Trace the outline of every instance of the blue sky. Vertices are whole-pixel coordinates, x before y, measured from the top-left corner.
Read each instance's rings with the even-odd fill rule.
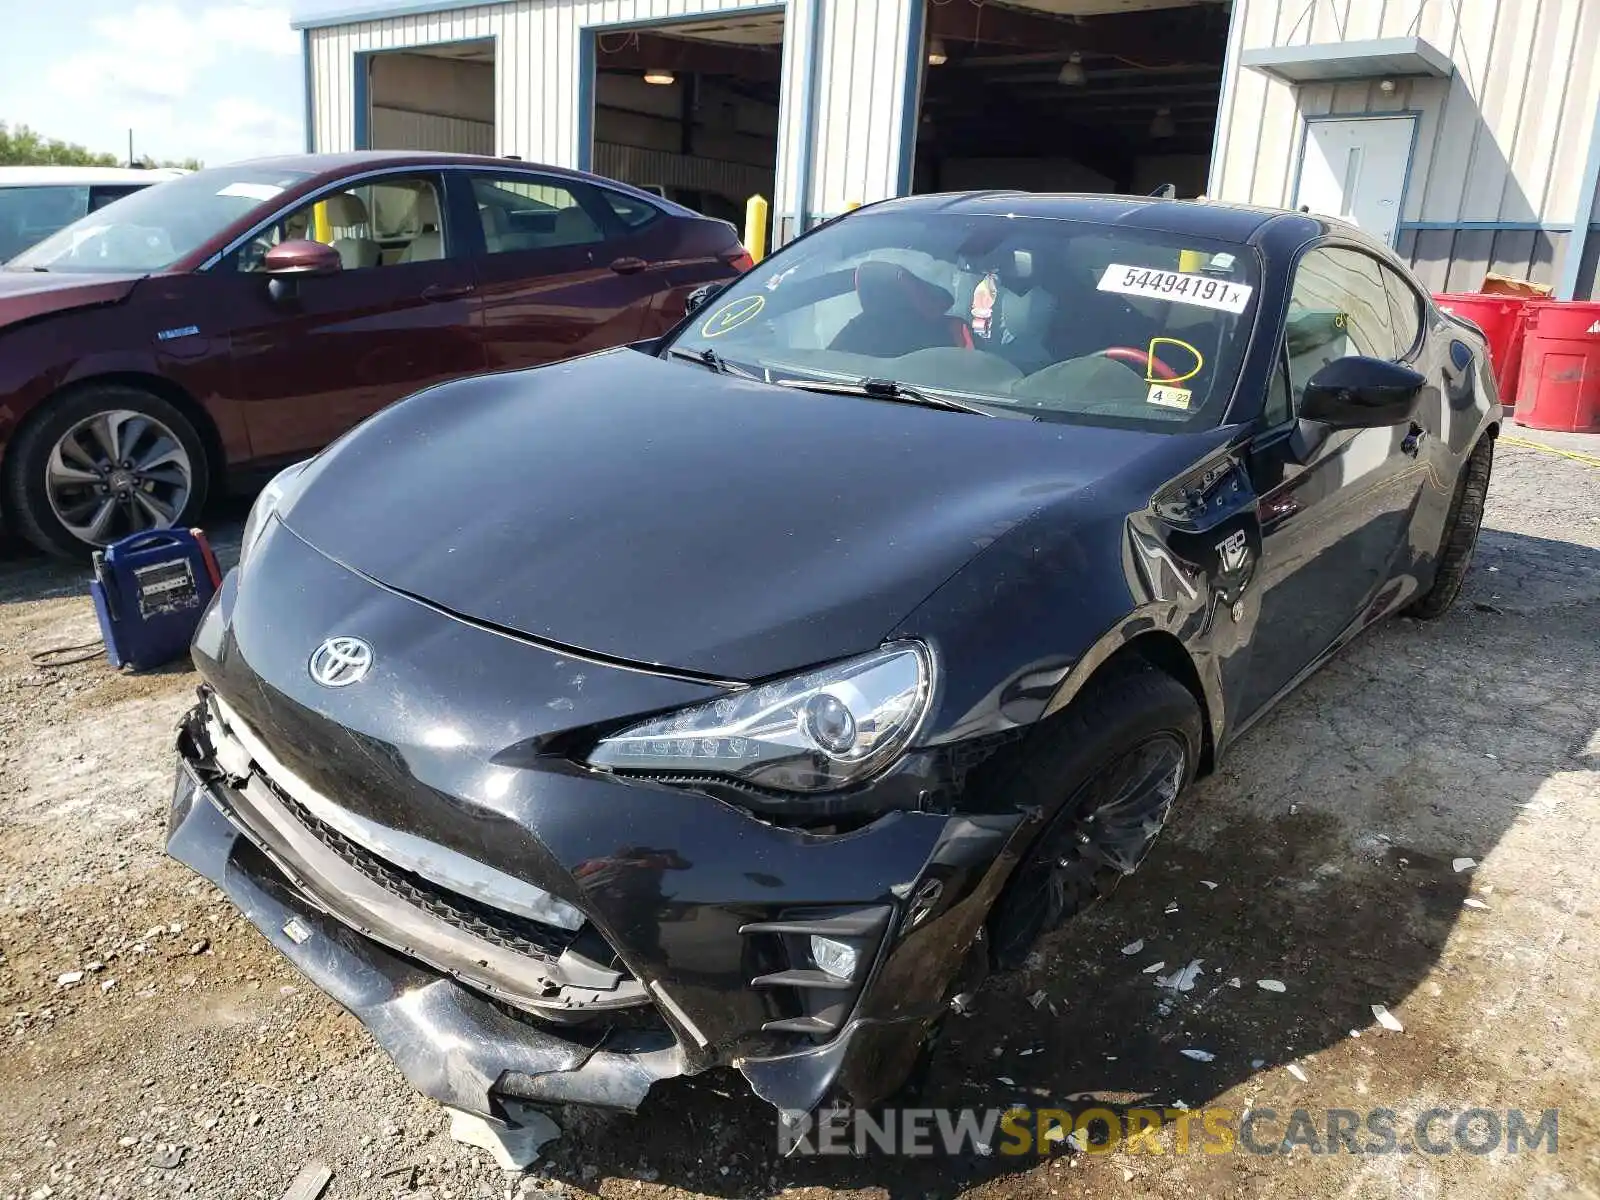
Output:
[[[201,158],[208,166],[265,154],[303,150],[303,77],[299,32],[290,29],[290,3],[268,0],[36,0],[5,5],[5,37],[0,42],[0,121],[27,124],[44,134],[125,156],[128,127],[133,126],[135,153],[161,159]],[[348,2],[300,0],[292,5],[296,16],[350,7]]]

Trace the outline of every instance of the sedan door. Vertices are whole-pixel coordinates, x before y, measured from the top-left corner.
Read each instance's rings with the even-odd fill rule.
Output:
[[[1295,416],[1308,379],[1328,361],[1354,354],[1411,362],[1420,347],[1420,321],[1399,332],[1386,290],[1384,265],[1363,251],[1341,246],[1322,246],[1305,253],[1297,268],[1291,295],[1285,344],[1268,409],[1271,426],[1251,447],[1251,471],[1259,503],[1263,537],[1259,605],[1236,717],[1246,720],[1349,632],[1383,609],[1391,597],[1384,585],[1411,566],[1409,527],[1427,475],[1426,434],[1415,422],[1356,430],[1300,429]]]
[[[387,404],[432,384],[483,370],[484,361],[472,267],[458,230],[445,222],[438,174],[422,172],[359,179],[284,216],[214,268],[219,305],[226,305],[232,330],[235,394],[242,401],[254,458],[274,458],[315,450]],[[282,239],[319,236],[339,250],[343,269],[333,275],[269,281],[260,269],[265,250]]]
[[[602,190],[577,179],[529,172],[470,172],[458,177],[465,196],[456,211],[473,214],[480,227],[480,248],[475,261],[475,280],[481,298],[485,354],[490,369],[516,369],[535,366],[629,342],[640,336],[655,296],[665,285],[654,269],[651,230],[626,226],[602,195]]]

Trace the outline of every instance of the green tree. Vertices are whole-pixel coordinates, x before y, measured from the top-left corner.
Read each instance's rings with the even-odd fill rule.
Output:
[[[201,160],[192,157],[179,160],[164,159],[158,161],[147,155],[140,157],[138,164],[146,168],[180,168],[193,171],[203,169],[204,164]]]
[[[62,165],[85,166],[117,166],[121,162],[116,155],[92,152],[80,145],[47,138],[25,125],[9,126],[0,120],[0,165]]]

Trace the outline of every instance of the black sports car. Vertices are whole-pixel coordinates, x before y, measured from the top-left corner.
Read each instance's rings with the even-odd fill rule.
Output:
[[[834,1088],[868,1104],[902,1085],[954,993],[1005,967],[1142,862],[1182,789],[1276,701],[1370,623],[1393,613],[1438,617],[1462,585],[1479,523],[1500,410],[1481,333],[1439,311],[1390,251],[1352,229],[1305,215],[1194,202],[987,193],[887,201],[822,226],[699,304],[667,338],[548,367],[451,382],[394,405],[272,483],[250,514],[240,567],[228,576],[193,644],[203,695],[182,728],[169,851],[220,886],[301,971],[357,1015],[418,1087],[451,1107],[503,1120],[502,1097],[635,1107],[656,1080],[731,1064],[780,1109],[809,1110]]]

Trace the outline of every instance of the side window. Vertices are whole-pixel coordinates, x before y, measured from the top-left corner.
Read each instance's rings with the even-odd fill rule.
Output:
[[[1422,331],[1422,302],[1414,288],[1392,269],[1384,266],[1383,273],[1389,298],[1394,333],[1400,356],[1406,356],[1414,349]]]
[[[294,210],[235,252],[236,269],[243,271],[260,271],[266,251],[283,241],[295,239],[316,240],[333,246],[339,253],[344,271],[440,260],[447,252],[438,185],[434,178],[398,176],[361,184],[327,195]]]
[[[659,209],[645,201],[606,189],[600,189],[600,194],[607,205],[619,220],[631,230],[640,229],[657,219],[661,214]]]
[[[1267,427],[1272,428],[1289,420],[1294,415],[1294,400],[1291,395],[1287,361],[1286,356],[1280,355],[1272,370],[1264,411]]]
[[[36,186],[0,187],[0,263],[12,257],[85,215],[87,211],[88,189],[80,186]]]
[[[143,189],[145,185],[102,185],[91,187],[89,194],[88,211],[95,212],[109,204]]]
[[[471,184],[485,239],[486,251],[491,254],[597,244],[605,239],[604,230],[586,206],[578,186],[559,180],[530,175],[473,175]]]
[[[1337,247],[1322,247],[1307,252],[1298,265],[1290,297],[1286,339],[1290,389],[1296,409],[1309,379],[1325,364],[1343,356],[1360,355],[1396,360],[1411,346],[1398,344],[1382,264],[1363,252]]]

